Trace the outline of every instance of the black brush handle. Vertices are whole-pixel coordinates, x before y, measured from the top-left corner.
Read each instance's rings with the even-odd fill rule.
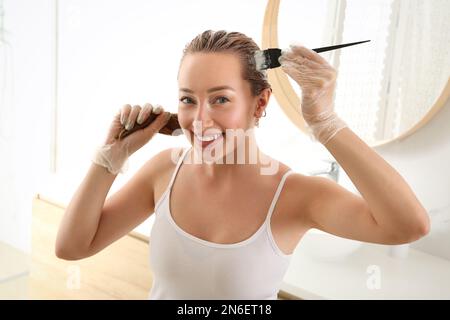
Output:
[[[318,53],[322,52],[329,51],[345,47],[350,46],[351,46],[367,42],[370,42],[370,40],[366,40],[366,41],[355,42],[346,44],[337,45],[324,47],[313,49],[312,50]]]

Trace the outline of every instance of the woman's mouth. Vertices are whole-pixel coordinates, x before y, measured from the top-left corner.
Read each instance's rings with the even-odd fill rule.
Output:
[[[196,139],[198,144],[202,146],[202,149],[206,148],[208,146],[218,142],[222,140],[224,136],[224,135],[223,131],[222,133],[218,133],[214,134],[199,136],[201,135],[194,134],[195,138]]]

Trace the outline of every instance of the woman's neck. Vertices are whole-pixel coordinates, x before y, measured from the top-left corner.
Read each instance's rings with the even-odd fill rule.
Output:
[[[237,178],[250,177],[263,174],[264,168],[275,165],[271,162],[275,162],[276,169],[278,169],[278,162],[275,160],[262,153],[257,146],[256,151],[245,149],[245,157],[238,157],[238,152],[236,148],[230,153],[224,156],[218,162],[217,160],[211,163],[202,161],[200,163],[190,162],[191,169],[193,170],[193,173],[207,179],[224,181],[229,180],[234,180]],[[193,158],[195,150],[192,147],[187,157]],[[255,153],[250,158],[250,152]],[[275,174],[276,170],[272,173]]]

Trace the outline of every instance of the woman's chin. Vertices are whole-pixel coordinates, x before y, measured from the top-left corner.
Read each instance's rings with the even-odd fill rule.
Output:
[[[198,143],[193,143],[194,151],[195,149],[196,157],[203,163],[211,164],[213,163],[222,164],[226,164],[226,159],[228,154],[232,154],[234,150],[227,150],[227,146],[222,138],[216,143],[210,144],[205,147]]]
[[[194,149],[196,154],[199,159],[201,159],[202,163],[206,163],[210,164],[215,163],[224,163],[226,162],[221,160],[226,157],[226,153],[224,153],[222,148],[204,148],[200,145],[194,145]]]

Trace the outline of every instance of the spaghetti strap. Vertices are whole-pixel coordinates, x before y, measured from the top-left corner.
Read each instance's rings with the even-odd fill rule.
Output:
[[[172,174],[172,176],[168,185],[166,189],[159,199],[155,205],[154,210],[155,214],[156,214],[160,205],[172,187],[173,183],[181,165],[186,155],[191,148],[186,148],[183,152],[183,153],[178,160],[177,164]]]
[[[274,196],[267,215],[266,221],[270,221],[274,208],[278,200],[280,194],[284,185],[285,181],[289,174],[294,173],[295,172],[291,169],[290,169],[284,173]]]
[[[183,153],[180,157],[178,161],[175,169],[173,173],[167,189],[169,189],[171,188],[177,174],[182,163],[183,162],[186,155],[190,149],[191,148],[186,148],[183,152]]]

